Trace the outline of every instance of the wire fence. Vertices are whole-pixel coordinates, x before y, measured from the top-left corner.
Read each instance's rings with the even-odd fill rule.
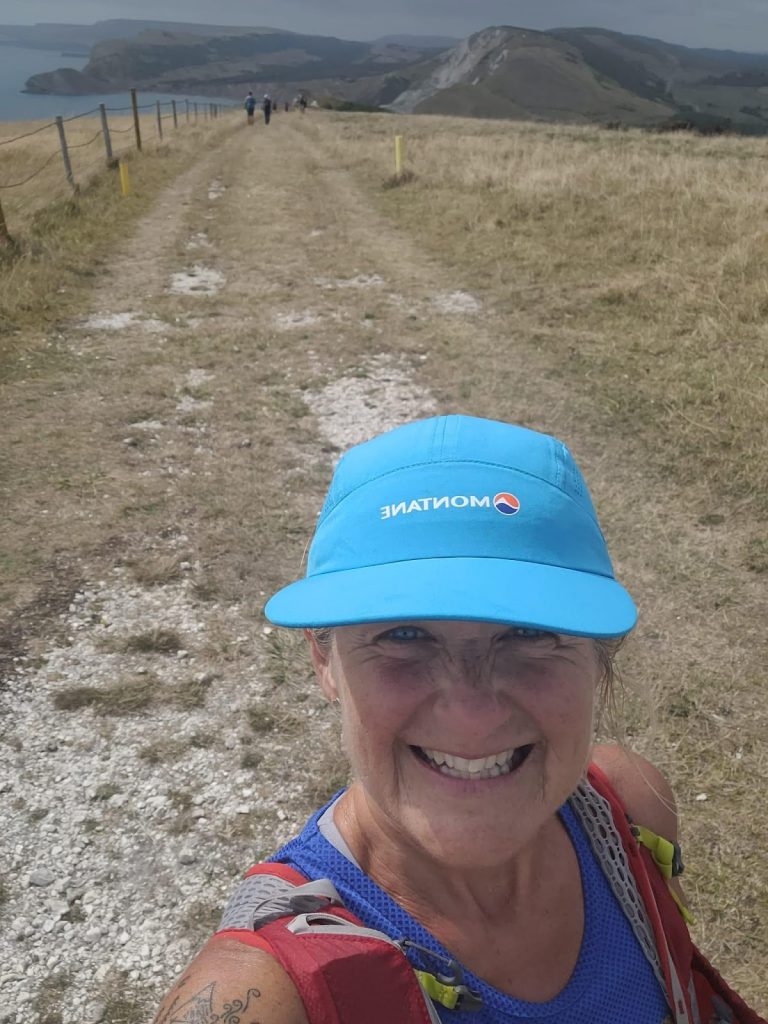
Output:
[[[102,131],[98,130],[90,139],[84,142],[79,143],[69,144],[68,147],[69,151],[75,150],[80,148],[84,148],[91,145],[98,139],[102,136]]]
[[[121,159],[138,150],[150,150],[172,138],[173,133],[183,129],[211,125],[226,111],[240,108],[237,104],[194,101],[184,97],[177,100],[140,103],[136,92],[132,89],[130,105],[109,107],[103,104],[81,113],[56,119],[19,132],[15,124],[0,124],[0,249],[10,241],[8,224],[21,225],[38,210],[55,200],[77,192],[107,167],[115,167]],[[15,133],[5,137],[5,133],[14,129]]]
[[[50,128],[55,126],[55,122],[50,122],[31,131],[11,138],[0,140],[0,146],[11,144],[36,135]]]

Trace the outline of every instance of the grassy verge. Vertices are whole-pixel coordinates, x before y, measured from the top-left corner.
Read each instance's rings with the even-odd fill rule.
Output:
[[[18,254],[0,261],[0,381],[14,372],[21,344],[25,350],[25,359],[15,369],[28,373],[35,349],[42,349],[50,359],[50,339],[40,337],[35,345],[34,333],[54,330],[58,322],[76,314],[81,309],[83,290],[92,286],[114,244],[131,231],[131,226],[150,206],[160,191],[194,160],[196,154],[208,151],[229,129],[229,122],[224,119],[211,128],[207,124],[190,127],[163,144],[124,154],[132,180],[132,195],[126,199],[121,196],[117,170],[91,168],[77,196],[59,195],[45,205],[34,204],[20,209],[13,220],[7,210],[11,232],[19,248]]]
[[[54,201],[22,218],[14,229],[21,255],[0,263],[0,384],[5,390],[4,405],[9,411],[0,463],[0,491],[9,496],[4,542],[0,547],[0,607],[20,606],[35,593],[34,579],[58,590],[52,603],[67,603],[79,572],[68,568],[69,555],[81,542],[89,546],[109,545],[116,532],[133,527],[143,514],[140,502],[119,502],[99,531],[85,524],[90,517],[101,520],[101,513],[85,512],[83,503],[95,509],[112,470],[102,459],[105,431],[119,430],[109,412],[115,407],[104,398],[115,366],[73,343],[72,322],[88,308],[94,292],[110,281],[120,286],[132,268],[114,265],[115,251],[132,237],[137,224],[172,182],[231,135],[232,123],[224,117],[212,125],[189,126],[162,145],[147,146],[141,154],[128,155],[133,191],[128,199],[121,196],[115,171],[102,168],[76,196]],[[125,420],[142,419],[142,411],[133,407]],[[53,525],[54,520],[68,523],[60,534]],[[39,614],[41,599],[35,598],[33,604]],[[148,570],[164,572],[160,564]]]
[[[660,472],[674,480],[707,482],[713,499],[702,515],[716,513],[724,500],[735,514],[764,518],[768,510],[768,416],[768,286],[763,265],[767,236],[763,162],[766,141],[738,138],[655,137],[640,132],[612,133],[593,129],[430,118],[351,117],[335,116],[331,161],[347,165],[375,192],[385,213],[410,230],[425,248],[456,266],[467,285],[490,295],[520,328],[514,344],[531,347],[561,377],[590,395],[594,426],[642,444]],[[392,137],[398,130],[407,138],[407,177],[402,187],[389,189]]]

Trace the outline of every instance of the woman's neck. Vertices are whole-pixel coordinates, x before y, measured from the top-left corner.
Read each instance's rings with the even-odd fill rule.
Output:
[[[465,927],[473,921],[490,928],[524,912],[527,907],[539,905],[544,891],[551,890],[556,867],[573,858],[570,840],[559,818],[555,815],[522,848],[512,851],[497,863],[483,866],[454,864],[443,860],[416,844],[368,800],[361,786],[354,783],[334,807],[334,821],[362,870],[415,918],[430,929],[438,922],[462,921]]]

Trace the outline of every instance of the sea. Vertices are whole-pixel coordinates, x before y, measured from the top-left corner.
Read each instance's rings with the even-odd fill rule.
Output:
[[[23,92],[26,81],[31,75],[64,67],[70,67],[80,70],[86,65],[88,58],[64,55],[51,51],[0,45],[0,122],[40,120],[52,120],[57,116],[70,117],[96,108],[102,103],[109,107],[118,108],[129,107],[130,99],[128,92],[79,96],[35,95]],[[195,102],[210,102],[227,103],[221,99],[202,96],[141,92],[139,96],[139,104],[187,98]]]

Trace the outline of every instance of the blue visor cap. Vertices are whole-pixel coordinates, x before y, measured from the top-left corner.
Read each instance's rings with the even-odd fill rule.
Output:
[[[339,462],[310,550],[306,577],[278,592],[267,604],[266,614],[273,623],[288,626],[326,626],[413,619],[457,619],[511,623],[576,635],[612,638],[629,632],[636,622],[636,609],[627,591],[617,581],[586,485],[568,449],[554,438],[521,427],[463,416],[446,416],[407,425],[350,450]]]

